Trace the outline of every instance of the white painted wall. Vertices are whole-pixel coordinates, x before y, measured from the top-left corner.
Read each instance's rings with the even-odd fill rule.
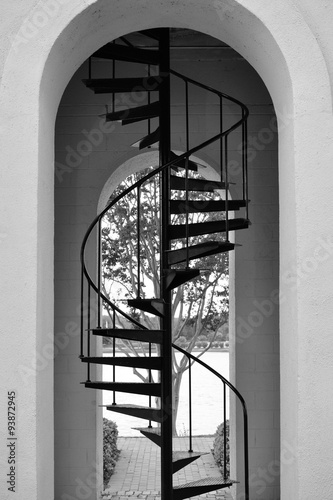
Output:
[[[0,432],[2,444],[6,439],[6,390],[17,390],[19,395],[18,431],[20,440],[18,492],[14,495],[46,500],[53,498],[53,452],[52,363],[41,364],[23,377],[17,367],[35,367],[35,356],[45,356],[53,323],[52,269],[53,255],[52,227],[53,145],[54,120],[61,95],[73,73],[95,48],[121,34],[151,26],[176,26],[197,29],[221,38],[244,56],[257,70],[269,89],[279,119],[280,250],[280,275],[282,299],[280,306],[281,411],[282,451],[285,441],[293,446],[292,461],[282,457],[281,499],[330,499],[333,481],[331,463],[333,402],[326,396],[332,392],[331,307],[333,262],[331,257],[332,197],[332,82],[333,34],[329,25],[333,12],[333,4],[327,0],[318,0],[315,6],[306,0],[273,2],[258,0],[231,0],[227,2],[195,0],[190,3],[181,0],[176,5],[167,0],[134,2],[127,0],[111,2],[104,0],[86,2],[59,0],[54,14],[40,15],[51,2],[27,0],[24,5],[7,2],[2,6],[0,63],[2,78],[0,91],[2,147],[1,152],[1,250],[2,305],[0,318],[4,340],[1,352],[2,397],[0,404]],[[1,490],[5,499],[14,497],[6,488],[4,472],[8,471],[5,452],[0,454]],[[28,35],[25,19],[40,26]]]

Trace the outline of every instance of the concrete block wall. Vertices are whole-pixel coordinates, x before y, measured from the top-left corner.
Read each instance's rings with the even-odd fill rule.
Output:
[[[84,369],[78,360],[79,346],[79,259],[80,245],[85,231],[96,214],[100,194],[108,178],[116,168],[136,153],[129,146],[143,136],[140,123],[123,128],[118,124],[105,125],[103,119],[98,116],[104,112],[108,97],[95,95],[86,89],[81,80],[88,76],[88,66],[85,62],[71,80],[62,98],[56,124],[55,213],[56,220],[55,243],[55,335],[67,339],[65,347],[59,348],[55,361],[55,466],[56,500],[61,500],[64,493],[74,495],[86,490],[87,498],[94,499],[100,486],[100,477],[94,480],[101,452],[96,443],[101,442],[101,417],[97,408],[100,396],[97,392],[83,389],[79,383],[85,379]],[[236,251],[234,306],[236,326],[239,318],[246,318],[252,313],[254,299],[261,305],[269,292],[278,286],[277,147],[276,130],[271,131],[274,115],[271,100],[261,80],[248,63],[228,47],[216,51],[176,49],[172,53],[172,65],[174,69],[233,96],[247,104],[250,109],[249,134],[254,140],[250,153],[249,175],[252,227],[236,237],[244,245]],[[266,467],[279,453],[278,338],[277,307],[270,318],[265,318],[265,326],[247,336],[244,342],[235,343],[234,367],[236,384],[244,391],[250,410],[250,438],[252,471]],[[196,101],[191,107],[191,146],[218,132],[218,102],[193,88],[191,96]],[[184,128],[182,113],[184,108],[184,95],[180,86],[173,100],[173,148],[181,150],[185,149],[182,133]],[[236,167],[239,162],[240,135],[231,136],[232,150],[230,159]],[[213,147],[203,152],[202,159],[214,167],[219,165],[217,148]],[[111,65],[99,62],[93,66],[93,77],[110,75]],[[118,95],[120,105],[140,105],[140,96],[137,92],[129,97]],[[140,74],[140,65],[132,65],[130,74],[127,66],[118,64],[117,76]],[[234,120],[238,112],[235,107],[224,103],[227,121]],[[239,176],[239,169],[235,168],[233,174],[236,181]],[[93,255],[91,262],[92,270],[95,264]],[[274,477],[275,492],[278,478]]]
[[[248,406],[249,428],[250,491],[252,499],[278,500],[280,496],[280,449],[279,324],[279,220],[277,158],[277,137],[274,113],[271,106],[260,106],[250,119],[249,140],[249,177],[250,219],[252,224],[246,232],[236,233],[236,242],[242,245],[236,251],[232,259],[234,276],[231,280],[231,306],[230,310],[231,332],[231,357],[232,377],[238,390],[242,393]],[[237,412],[237,435],[232,438],[240,451],[242,444],[242,417]],[[242,477],[242,459],[239,459],[236,468],[237,477]]]

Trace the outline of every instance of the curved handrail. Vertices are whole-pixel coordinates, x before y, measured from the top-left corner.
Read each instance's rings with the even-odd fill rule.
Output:
[[[226,94],[194,80],[173,70],[169,70],[171,74],[187,82],[197,86],[215,94],[222,98],[229,100],[240,106],[242,110],[242,118],[226,130],[219,133],[187,151],[166,163],[158,167],[147,174],[132,185],[127,188],[106,205],[106,206],[95,218],[90,225],[85,235],[81,246],[80,257],[83,272],[89,284],[103,301],[105,301],[111,308],[119,313],[124,317],[137,326],[143,329],[148,329],[143,325],[132,318],[118,307],[107,297],[101,292],[95,284],[88,271],[85,262],[85,250],[88,239],[95,226],[99,223],[104,215],[117,203],[124,197],[135,189],[139,187],[151,178],[182,160],[185,160],[198,151],[227,136],[245,122],[249,114],[248,108],[242,103],[236,99]]]
[[[244,433],[244,468],[245,490],[245,500],[249,500],[249,470],[248,463],[249,465],[248,456],[248,416],[247,409],[245,401],[243,397],[237,389],[224,377],[218,372],[210,366],[202,361],[201,359],[194,356],[192,354],[173,343],[172,342],[172,347],[177,350],[183,354],[188,358],[198,363],[206,369],[212,373],[221,380],[223,384],[228,386],[231,391],[236,395],[242,406],[243,413]]]

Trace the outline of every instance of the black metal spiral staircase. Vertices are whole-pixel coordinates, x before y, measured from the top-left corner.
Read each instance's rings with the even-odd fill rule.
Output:
[[[111,61],[113,68],[112,78],[92,78],[91,58],[89,62],[89,78],[83,83],[97,94],[111,94],[113,101],[112,111],[106,111],[105,120],[110,122],[119,121],[124,125],[139,122],[148,123],[148,133],[134,145],[140,149],[154,147],[159,149],[159,165],[138,181],[113,199],[91,224],[85,236],[81,250],[82,272],[81,303],[81,361],[87,364],[87,379],[84,383],[86,388],[149,395],[149,406],[121,405],[111,405],[108,409],[148,420],[149,426],[138,430],[161,447],[161,500],[179,500],[222,488],[230,487],[235,481],[230,479],[225,465],[223,475],[193,482],[179,486],[173,486],[172,475],[201,456],[200,451],[193,453],[191,429],[189,452],[173,451],[172,422],[172,350],[176,349],[188,357],[190,367],[195,361],[221,379],[223,395],[223,416],[226,423],[226,393],[228,387],[241,402],[244,419],[244,435],[245,499],[249,500],[247,414],[244,400],[237,390],[229,381],[203,362],[172,343],[172,290],[200,275],[199,267],[191,267],[191,263],[204,257],[234,250],[235,244],[229,241],[229,232],[248,228],[247,147],[247,108],[235,99],[170,69],[169,43],[169,29],[145,30],[142,34],[154,41],[151,49],[135,47],[125,38],[106,45],[97,51],[92,57]],[[152,330],[147,328],[120,308],[103,293],[101,271],[101,235],[102,217],[130,192],[137,192],[138,216],[136,231],[131,237],[136,240],[138,263],[138,296],[128,301],[130,306],[157,316],[160,320],[160,328]],[[161,204],[160,261],[160,295],[149,299],[141,297],[140,290],[140,189],[144,183],[155,176],[159,178]],[[189,86],[194,86],[217,97],[220,110],[219,129],[214,136],[191,148],[189,142]],[[171,77],[182,81],[185,89],[185,136],[186,150],[182,155],[172,152],[170,117]],[[159,382],[135,383],[91,380],[91,364],[134,367],[160,371]],[[114,346],[117,338],[148,343],[150,356],[138,357],[119,357],[114,349],[113,357],[95,357],[91,355],[91,334],[113,338]],[[241,132],[241,198],[229,200],[229,140],[234,130]],[[192,174],[199,166],[189,157],[212,145],[219,149],[220,180],[208,181]],[[132,93],[135,88],[147,93],[147,104],[123,109],[116,109],[115,93]],[[147,72],[146,77],[124,78],[115,78],[115,60],[142,64]],[[97,278],[93,279],[88,268],[86,254],[87,242],[96,238]],[[223,121],[223,101],[239,107],[239,120],[225,128]],[[191,223],[190,214],[217,212],[221,215],[217,220]],[[101,319],[104,305],[113,311],[113,324],[111,328],[102,328]],[[126,329],[117,327],[116,316],[121,314],[131,326]],[[209,196],[216,190],[222,190],[225,199],[216,201]],[[245,213],[242,218],[230,218],[232,212],[241,210]],[[177,214],[182,217],[179,224],[171,224],[171,217]],[[159,398],[160,404],[158,408],[151,406],[151,397]],[[153,344],[158,345],[158,356],[151,356]],[[151,122],[158,119],[158,126],[152,132]],[[214,238],[214,233],[223,233],[225,238]],[[193,244],[193,237],[203,236],[200,241]],[[97,310],[97,323],[93,325],[93,315]],[[226,455],[226,431],[225,427],[224,451]],[[158,94],[158,98],[152,103],[152,96]],[[200,199],[196,199],[196,192],[200,192]],[[158,426],[152,427],[151,422],[156,422]],[[151,67],[156,70],[152,76]],[[202,199],[206,192],[208,199]]]

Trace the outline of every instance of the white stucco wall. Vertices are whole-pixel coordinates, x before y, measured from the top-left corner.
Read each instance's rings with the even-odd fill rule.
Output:
[[[53,241],[52,206],[53,178],[53,135],[56,110],[66,84],[75,70],[97,47],[123,33],[154,26],[187,27],[203,31],[220,38],[240,52],[257,70],[269,89],[279,118],[280,248],[280,272],[282,300],[280,306],[281,366],[281,419],[282,443],[292,443],[293,460],[282,460],[281,496],[282,500],[293,499],[331,498],[333,480],[331,463],[332,437],[329,427],[333,413],[333,404],[328,396],[332,390],[331,376],[333,365],[330,331],[333,311],[331,307],[333,262],[331,250],[332,204],[331,194],[332,175],[331,162],[333,140],[331,89],[333,46],[329,22],[333,14],[333,4],[327,0],[320,0],[314,5],[306,0],[273,2],[259,0],[201,1],[171,3],[166,0],[133,2],[128,0],[86,2],[59,0],[54,14],[41,15],[36,34],[22,37],[23,20],[35,21],[47,2],[28,1],[18,4],[7,2],[2,6],[0,64],[3,71],[0,91],[2,147],[1,152],[1,274],[2,280],[1,325],[4,339],[1,352],[1,375],[2,387],[0,436],[3,447],[7,436],[7,390],[17,390],[19,395],[18,428],[18,499],[23,491],[26,498],[53,499],[53,414],[52,405],[53,389],[52,362],[35,365],[35,357],[45,356],[53,323],[52,296]],[[8,466],[5,452],[0,455],[1,489],[5,498],[15,498],[6,488],[5,475]],[[27,366],[32,368],[25,377],[17,367]]]

